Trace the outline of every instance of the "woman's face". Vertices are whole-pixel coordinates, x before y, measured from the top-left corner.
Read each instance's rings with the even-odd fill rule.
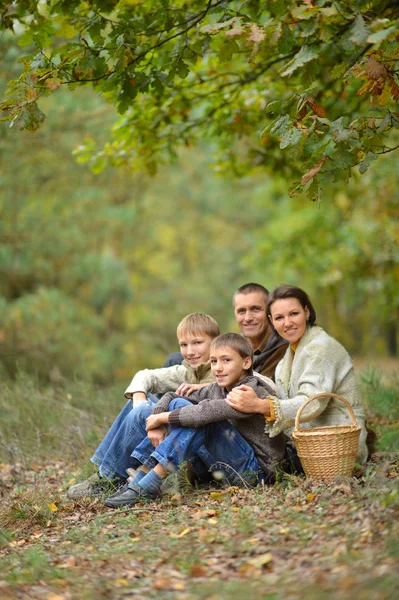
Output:
[[[300,303],[296,298],[288,298],[284,299],[276,300],[271,306],[270,310],[271,314],[270,318],[273,325],[278,334],[290,344],[294,344],[301,338],[305,331],[307,326],[307,320],[309,316],[309,311],[307,307],[304,309]]]

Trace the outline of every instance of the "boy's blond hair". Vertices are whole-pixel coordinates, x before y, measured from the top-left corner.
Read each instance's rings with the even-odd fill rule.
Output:
[[[213,340],[210,347],[210,352],[214,349],[225,347],[230,348],[234,350],[243,358],[251,357],[251,367],[245,371],[250,376],[253,372],[252,366],[253,356],[253,348],[248,339],[240,334],[234,333],[226,333],[219,336]]]
[[[208,315],[203,313],[191,313],[182,319],[177,328],[177,337],[187,335],[197,335],[195,334],[207,335],[212,338],[215,338],[220,335],[220,331],[219,326],[215,319]]]

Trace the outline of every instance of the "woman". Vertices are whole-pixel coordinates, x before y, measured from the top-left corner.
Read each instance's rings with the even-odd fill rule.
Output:
[[[308,295],[301,289],[294,286],[282,285],[269,294],[267,306],[267,314],[275,330],[289,345],[283,358],[277,366],[275,377],[277,388],[277,396],[260,399],[246,386],[239,386],[228,394],[226,401],[231,407],[243,412],[264,414],[266,421],[266,431],[272,437],[293,427],[298,409],[306,399],[322,392],[332,392],[344,397],[352,406],[357,422],[361,427],[357,460],[360,464],[367,460],[365,413],[363,404],[356,380],[352,362],[346,350],[321,328],[315,325],[316,314]],[[301,415],[301,428],[351,424],[351,418],[345,405],[340,400],[327,397],[310,402]]]

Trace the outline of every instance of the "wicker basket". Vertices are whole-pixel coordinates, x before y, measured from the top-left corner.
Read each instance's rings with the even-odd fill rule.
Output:
[[[298,454],[306,476],[316,479],[327,480],[339,475],[351,476],[358,451],[358,444],[361,428],[357,423],[352,407],[344,398],[333,393],[319,393],[305,401],[300,407],[296,416],[293,436]],[[326,396],[335,398],[341,401],[346,405],[352,420],[352,425],[329,426],[300,430],[300,417],[303,410],[313,400]]]

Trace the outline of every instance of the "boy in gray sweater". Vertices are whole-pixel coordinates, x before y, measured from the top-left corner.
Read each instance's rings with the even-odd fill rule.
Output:
[[[154,409],[154,414],[147,418],[147,437],[137,446],[132,455],[142,465],[134,480],[104,502],[111,508],[133,505],[142,498],[156,498],[160,492],[160,486],[169,473],[177,469],[182,463],[198,458],[197,452],[201,450],[200,457],[210,471],[223,472],[223,478],[230,484],[245,480],[253,484],[261,481],[274,483],[276,466],[285,458],[285,438],[283,434],[271,439],[265,432],[265,420],[263,415],[242,413],[228,406],[225,399],[231,389],[242,384],[252,387],[260,398],[273,394],[273,390],[267,383],[252,375],[252,347],[245,337],[231,333],[218,337],[211,343],[210,356],[211,368],[217,382],[190,394],[190,402],[174,393],[168,393],[164,395]],[[166,425],[170,434],[160,442],[156,431]]]

